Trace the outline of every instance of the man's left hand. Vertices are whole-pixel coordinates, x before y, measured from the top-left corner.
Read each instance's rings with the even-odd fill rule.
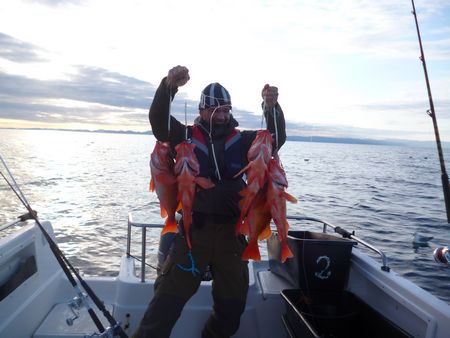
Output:
[[[277,104],[278,96],[278,88],[274,86],[270,86],[269,84],[266,84],[263,89],[262,92],[262,96],[265,102],[266,107],[270,109],[271,109]]]

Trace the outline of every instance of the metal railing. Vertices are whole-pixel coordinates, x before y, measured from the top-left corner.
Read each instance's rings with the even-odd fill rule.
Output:
[[[147,228],[163,228],[165,224],[157,223],[141,223],[133,221],[132,213],[128,213],[127,247],[126,252],[127,257],[132,257],[141,261],[141,282],[145,282],[146,264],[146,240]],[[372,245],[354,235],[354,232],[350,232],[340,227],[318,218],[305,216],[297,216],[287,215],[287,219],[302,221],[310,221],[320,223],[322,223],[323,227],[322,232],[327,233],[327,226],[331,228],[337,233],[341,235],[342,237],[354,240],[358,243],[373,251],[381,256],[382,262],[381,270],[389,272],[390,268],[388,265],[388,258],[384,253],[384,252]],[[131,247],[132,227],[141,228],[142,233],[141,236],[141,255],[140,259],[132,255],[130,251]]]
[[[388,257],[381,250],[361,239],[354,235],[354,231],[350,233],[346,230],[338,226],[336,226],[330,223],[314,217],[302,216],[297,216],[287,215],[287,219],[303,221],[311,221],[321,223],[323,224],[323,233],[326,233],[327,227],[331,227],[334,231],[339,234],[344,238],[352,239],[371,250],[377,253],[381,256],[383,266],[382,264],[381,268],[382,270],[388,272],[390,271],[390,267],[388,265]]]
[[[7,229],[11,227],[19,224],[28,220],[33,219],[33,217],[29,212],[26,213],[18,217],[16,220],[6,224],[0,226],[0,231],[2,231]],[[34,216],[38,215],[36,211],[32,211],[36,214]]]
[[[142,233],[141,242],[141,259],[140,257],[141,265],[141,282],[145,282],[146,260],[146,238],[147,228],[163,228],[164,226],[163,224],[149,223],[142,223],[134,222],[131,213],[129,213],[128,216],[127,244],[127,249],[126,251],[127,257],[131,257],[135,258],[137,257],[132,256],[130,252],[131,248],[131,228],[134,227],[141,228]]]

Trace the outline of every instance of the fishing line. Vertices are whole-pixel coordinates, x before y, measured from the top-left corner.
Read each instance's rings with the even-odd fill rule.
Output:
[[[86,292],[91,298],[97,307],[103,314],[108,321],[122,338],[129,338],[126,334],[107,310],[103,303],[96,295],[86,282],[82,278],[64,255],[45,229],[37,217],[37,213],[33,210],[20,189],[17,183],[1,155],[0,156],[1,161],[6,169],[11,180],[15,186],[6,178],[1,170],[0,173],[6,182],[28,211],[40,229],[49,244],[49,246],[63,271],[74,289],[76,294],[79,296],[86,308],[91,318],[100,332],[105,332],[105,330],[97,315],[87,302],[86,297],[82,292],[77,283],[72,275],[71,271],[73,272]]]
[[[260,129],[262,130],[263,129],[264,117],[264,113],[266,109],[266,96],[264,96],[263,99],[263,105],[262,109],[263,111],[261,119],[261,125]],[[266,122],[267,124],[267,121]]]
[[[276,147],[274,153],[277,153],[279,146],[278,132],[277,119],[277,111],[275,105],[273,108],[273,109],[274,129],[275,127],[275,141]]]
[[[184,112],[185,118],[185,140],[189,139],[188,138],[188,134],[187,121],[187,102],[185,99],[185,108]]]
[[[450,187],[448,175],[446,171],[444,158],[440,138],[436,116],[434,106],[428,75],[426,63],[422,43],[416,11],[415,7],[414,0],[411,0],[413,10],[412,13],[414,16],[416,28],[419,44],[421,54],[420,59],[422,63],[424,73],[428,96],[430,108],[427,113],[432,119],[438,154],[441,170],[441,180],[443,188],[444,199],[446,211],[447,218],[447,222],[450,223]]]
[[[190,250],[188,253],[188,257],[191,263],[191,267],[189,268],[184,267],[180,264],[177,264],[177,267],[186,272],[191,272],[194,277],[196,277],[196,274],[200,274],[200,272],[196,267],[194,259]]]
[[[168,114],[168,120],[167,124],[168,136],[169,138],[171,126],[171,113],[172,95],[172,91],[170,87],[169,90],[169,97]]]
[[[0,154],[0,159],[9,176],[14,184],[14,186],[20,194],[20,197],[18,194],[17,196],[20,200],[26,207],[30,205],[29,204],[26,198],[20,189],[20,188],[14,178],[2,156]],[[3,174],[2,172],[2,175],[3,177],[13,190],[14,192],[14,190],[9,183],[9,182]]]
[[[209,131],[209,135],[211,146],[213,158],[216,170],[217,178],[218,176],[219,181],[221,181],[221,177],[220,173],[216,156],[215,151],[214,144],[212,138],[212,122],[213,116],[216,112],[216,110],[221,106],[217,106],[213,111],[210,117],[210,121],[209,122],[210,126]]]
[[[318,319],[314,314],[313,310],[312,309],[313,301],[314,301],[310,291],[307,272],[306,270],[305,257],[305,249],[306,243],[305,240],[302,246],[302,257],[303,263],[302,261],[303,275],[305,279],[306,294],[300,287],[299,289],[302,295],[304,302],[306,305],[311,316],[311,318],[315,325],[315,327],[319,327]],[[304,233],[304,241],[306,238],[306,230]]]
[[[78,285],[65,264],[64,264],[62,256],[63,256],[59,249],[56,245],[43,227],[39,220],[37,219],[36,212],[32,210],[30,205],[22,199],[19,192],[13,186],[9,180],[4,176],[3,172],[0,171],[1,176],[3,177],[9,186],[19,199],[29,212],[42,232],[44,236],[48,242],[52,251],[61,267],[65,273],[76,293],[80,298],[83,302],[87,309],[92,319],[100,332],[104,332],[105,330],[97,315],[93,311],[90,307],[86,300],[86,298],[83,294]],[[7,170],[12,180],[15,181],[8,169]],[[4,161],[2,160],[3,164],[5,165]]]

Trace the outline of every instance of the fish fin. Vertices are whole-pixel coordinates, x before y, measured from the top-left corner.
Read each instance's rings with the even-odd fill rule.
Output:
[[[164,175],[162,174],[157,176],[157,180],[161,183],[167,185],[172,185],[176,183],[177,181],[175,176],[169,175]]]
[[[248,236],[249,234],[249,230],[248,219],[246,218],[243,219],[243,221],[241,217],[240,220],[240,226],[238,232],[238,234],[242,234]]]
[[[167,212],[163,205],[160,202],[160,214],[162,218],[164,218],[168,216]]]
[[[149,187],[149,191],[154,192],[155,190],[155,183],[153,177],[152,177],[150,181]]]
[[[242,199],[249,195],[251,192],[248,187],[248,185],[246,188],[242,189],[239,193],[242,198],[241,199],[242,202]]]
[[[214,187],[215,185],[210,179],[202,177],[196,177],[194,182],[204,189],[209,189]]]
[[[265,227],[262,232],[258,235],[258,240],[263,240],[269,238],[271,235],[272,234],[270,226],[270,221]]]
[[[193,248],[192,247],[190,235],[190,228],[192,221],[192,217],[190,213],[187,213],[183,211],[183,224],[185,237],[187,245],[189,249],[189,250]]]
[[[241,215],[236,223],[235,228],[235,234],[237,235],[241,234],[242,224],[242,218]]]
[[[286,259],[294,256],[287,243],[285,242],[282,243],[281,256],[281,261],[283,264],[286,260]]]
[[[260,253],[257,241],[253,241],[248,244],[241,257],[243,261],[244,260],[247,260],[252,259],[256,261],[260,261],[261,259]]]
[[[232,177],[235,178],[239,176],[245,172],[250,168],[250,163],[242,169],[236,174]]]
[[[165,225],[162,230],[161,235],[163,235],[167,233],[174,233],[178,232],[177,224],[175,219],[176,218],[172,219],[167,218]]]
[[[298,202],[297,198],[293,196],[286,192],[284,192],[284,195],[286,199],[287,200],[292,203],[296,203]]]

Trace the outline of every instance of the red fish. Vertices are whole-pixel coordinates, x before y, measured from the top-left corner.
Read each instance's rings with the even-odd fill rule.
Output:
[[[170,155],[170,146],[168,142],[157,141],[151,155],[150,166],[151,174],[150,191],[156,191],[156,193],[160,202],[160,209],[161,217],[167,217],[162,233],[163,234],[170,232],[177,232],[177,225],[175,217],[175,213],[179,208],[179,204],[177,200],[178,189],[177,186],[177,180],[174,173],[174,162]]]
[[[242,259],[245,260],[251,259],[259,261],[261,258],[257,240],[262,240],[268,238],[271,234],[270,223],[271,219],[271,215],[270,211],[267,207],[266,198],[266,191],[260,191],[255,197],[242,226],[243,231],[248,231],[247,235],[249,238],[247,246],[242,255]]]
[[[184,141],[176,146],[175,149],[177,154],[176,157],[175,171],[178,188],[178,199],[182,205],[183,223],[185,236],[189,250],[192,247],[189,232],[190,226],[192,222],[192,208],[197,184],[205,189],[211,188],[215,185],[210,180],[202,177],[196,177],[199,173],[200,167],[198,161],[194,152],[195,144]]]
[[[248,161],[253,161],[258,155],[262,154],[264,158],[265,163],[268,163],[271,157],[272,153],[272,145],[273,141],[272,136],[268,130],[259,130],[256,137],[251,146],[247,154]]]
[[[267,189],[267,203],[266,207],[269,209],[274,222],[276,225],[279,238],[281,242],[281,261],[283,264],[288,257],[293,257],[292,251],[290,249],[287,242],[287,235],[289,227],[289,224],[286,217],[286,201],[296,203],[297,199],[285,191],[288,185],[287,179],[278,157],[276,156],[270,160],[269,167],[269,181]]]
[[[266,130],[263,131],[259,131],[248,152],[247,157],[249,161],[248,165],[241,170],[235,177],[239,176],[244,172],[246,172],[247,178],[247,187],[243,189],[240,193],[243,198],[241,201],[241,213],[236,225],[236,233],[247,231],[241,229],[242,224],[258,192],[263,189],[268,179],[267,175],[268,169],[268,163],[271,157],[272,149],[272,138],[270,132]]]

